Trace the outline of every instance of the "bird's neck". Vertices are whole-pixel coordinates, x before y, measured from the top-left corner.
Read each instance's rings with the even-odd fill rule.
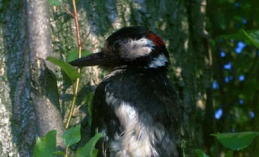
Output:
[[[140,67],[132,66],[126,65],[128,66],[123,65],[125,66],[121,66],[113,68],[110,73],[122,72],[127,73],[140,73],[148,75],[166,75],[167,71],[167,67],[166,66],[153,68]]]

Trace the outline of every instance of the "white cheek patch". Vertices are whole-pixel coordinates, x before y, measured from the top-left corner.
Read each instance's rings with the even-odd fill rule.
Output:
[[[142,39],[134,40],[130,40],[124,45],[126,46],[121,47],[121,56],[124,58],[132,59],[136,59],[136,58],[149,55],[152,51],[155,45],[151,40],[144,38],[140,38]]]
[[[166,65],[167,62],[168,64],[168,59],[166,58],[164,54],[161,54],[157,57],[152,59],[151,63],[149,65],[150,69],[151,68],[161,67]]]

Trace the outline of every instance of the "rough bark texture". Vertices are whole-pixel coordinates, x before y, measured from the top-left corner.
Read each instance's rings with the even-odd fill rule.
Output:
[[[37,131],[38,135],[42,137],[49,131],[54,129],[57,130],[57,142],[58,146],[62,146],[62,142],[61,138],[64,128],[60,111],[59,100],[59,96],[57,87],[57,83],[55,75],[51,72],[50,67],[45,61],[47,57],[52,55],[52,46],[49,10],[49,4],[47,0],[38,1],[32,0],[28,0],[25,2],[26,18],[26,25],[28,38],[28,42],[30,57],[30,65],[31,85],[31,101],[34,107],[35,114],[37,119]]]
[[[48,13],[48,1],[40,4],[26,3],[22,1],[11,1],[4,3],[5,11],[5,17],[2,29],[3,34],[4,54],[1,50],[1,87],[3,87],[1,91],[1,120],[0,137],[1,147],[0,156],[32,156],[33,148],[36,136],[42,136],[48,131],[53,129],[62,130],[63,129],[61,117],[58,111],[53,106],[53,104],[58,105],[58,91],[55,87],[56,83],[52,73],[49,73],[44,61],[37,59],[40,58],[46,59],[47,53],[51,53],[51,40],[50,31],[50,27],[46,28],[49,17],[40,18],[46,13]],[[29,15],[33,15],[35,19],[39,18],[40,22],[34,19]],[[59,116],[59,120],[54,119]],[[45,38],[44,36],[50,36]],[[38,15],[35,10],[39,13]]]
[[[0,156],[31,156],[32,152],[32,148],[36,134],[42,135],[46,133],[49,128],[62,130],[61,126],[62,122],[61,115],[66,117],[65,111],[72,98],[71,85],[65,75],[59,70],[55,72],[57,76],[58,84],[55,83],[56,79],[52,72],[48,69],[52,69],[45,60],[50,54],[56,57],[66,60],[67,52],[75,50],[77,46],[75,27],[72,16],[66,12],[64,8],[72,10],[72,5],[70,3],[64,3],[62,7],[50,7],[51,15],[50,21],[52,32],[52,41],[54,53],[52,54],[48,22],[48,7],[45,1],[37,1],[33,0],[25,1],[14,0],[7,3],[6,16],[2,29],[3,34],[5,53],[1,49],[0,58],[0,72],[1,78],[0,95],[0,121],[3,121],[0,126]],[[197,121],[202,121],[196,111],[202,112],[205,108],[197,109],[199,102],[204,105],[208,97],[206,92],[210,93],[209,84],[208,63],[206,59],[208,51],[207,36],[204,29],[204,13],[199,9],[206,6],[198,2],[177,0],[173,1],[166,0],[156,1],[130,0],[123,1],[119,0],[83,0],[77,2],[78,14],[82,40],[90,31],[90,34],[84,45],[83,49],[93,52],[100,50],[106,38],[117,29],[126,26],[141,25],[160,35],[167,45],[172,60],[172,64],[170,74],[172,81],[177,88],[180,97],[187,112],[190,116],[186,116],[185,119],[190,136],[195,137],[194,141],[201,138],[200,126],[194,127]],[[80,105],[82,100],[99,82],[102,75],[99,74],[99,68],[84,68],[81,84],[81,90],[79,91],[77,105]],[[81,121],[85,116],[85,107],[80,110],[79,116],[73,119],[73,124]],[[88,124],[84,123],[82,128],[88,128]],[[199,127],[199,133],[194,132]],[[59,109],[59,101],[62,105]],[[61,109],[62,114],[58,113]]]
[[[30,156],[32,153],[34,140],[36,135],[35,124],[35,116],[33,111],[33,107],[30,101],[30,65],[27,40],[25,40],[27,36],[26,35],[25,23],[26,17],[24,16],[23,5],[23,1],[15,0],[17,1],[8,2],[4,3],[6,8],[6,12],[2,32],[3,30],[3,37],[4,49],[5,53],[1,52],[1,63],[3,68],[2,79],[1,83],[3,88],[1,92],[1,97],[2,101],[1,106],[1,112],[5,113],[1,115],[1,119],[5,120],[5,122],[1,124],[1,131],[0,135],[1,147],[0,156]]]

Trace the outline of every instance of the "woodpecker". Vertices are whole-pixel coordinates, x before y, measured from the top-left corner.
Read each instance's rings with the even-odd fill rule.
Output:
[[[179,131],[181,119],[181,111],[176,94],[169,80],[166,75],[167,69],[170,63],[169,55],[164,43],[160,37],[143,27],[137,26],[132,27],[125,27],[120,29],[107,38],[101,52],[95,53],[79,59],[70,62],[71,65],[81,67],[98,65],[106,69],[110,69],[110,72],[97,87],[93,98],[92,129],[92,133],[103,132],[103,137],[99,142],[96,147],[99,151],[98,156],[111,157],[179,157],[177,145],[179,141]]]

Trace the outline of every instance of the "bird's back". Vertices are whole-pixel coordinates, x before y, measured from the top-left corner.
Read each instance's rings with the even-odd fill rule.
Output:
[[[103,151],[99,152],[99,156],[138,157],[156,157],[160,156],[169,157],[179,157],[176,149],[177,145],[180,114],[180,109],[176,95],[163,69],[139,69],[127,67],[128,68],[118,68],[112,71],[97,87],[93,101],[93,124],[92,128],[93,132],[101,132],[104,134],[104,138],[98,143],[98,149]]]

